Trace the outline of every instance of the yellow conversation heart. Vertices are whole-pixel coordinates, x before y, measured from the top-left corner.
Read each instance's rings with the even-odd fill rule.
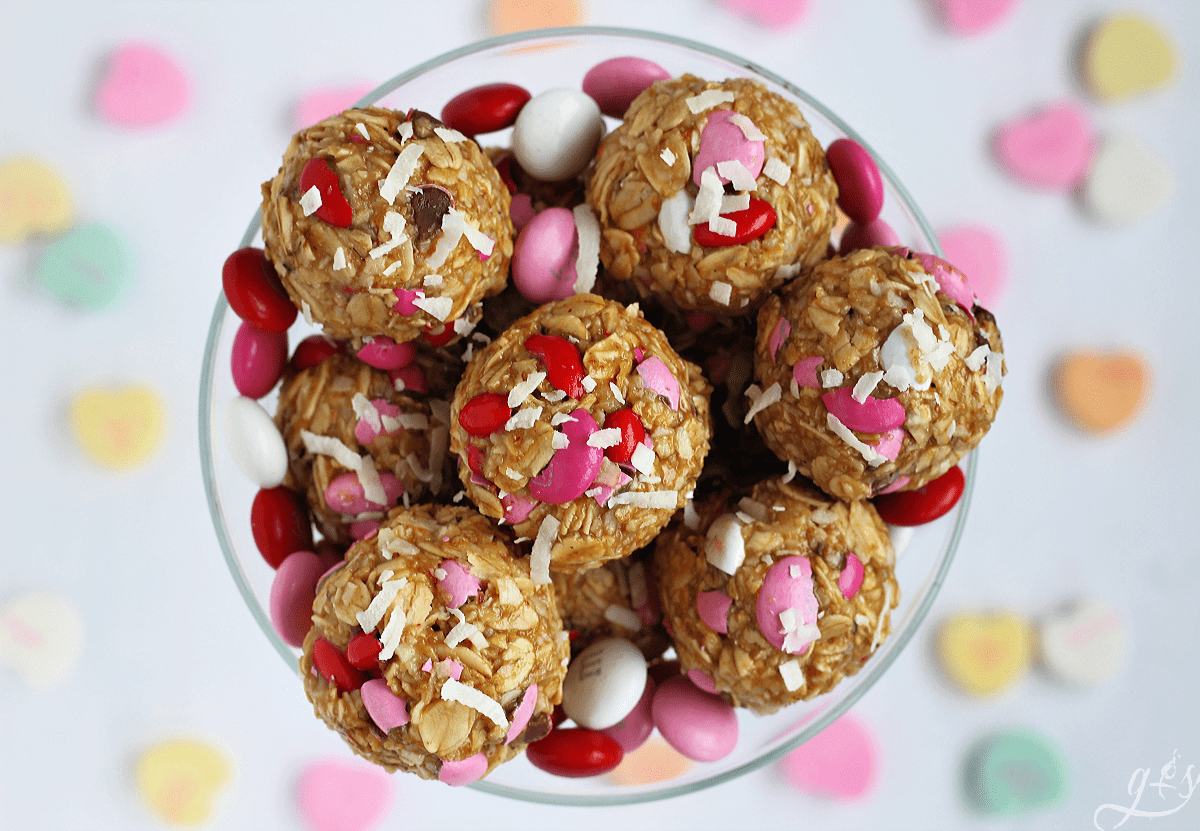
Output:
[[[1091,32],[1084,49],[1083,67],[1086,84],[1094,96],[1106,102],[1131,98],[1164,86],[1174,78],[1178,63],[1175,50],[1167,35],[1153,21],[1136,14],[1116,14],[1102,20]]]
[[[76,439],[89,458],[103,467],[116,471],[129,470],[147,461],[161,443],[165,421],[164,405],[156,391],[144,386],[132,386],[120,389],[91,388],[78,393],[70,403],[70,425]]]
[[[211,817],[216,797],[231,778],[230,766],[221,752],[204,742],[191,739],[173,739],[160,742],[142,753],[137,762],[136,781],[138,792],[149,809],[161,819],[171,824],[193,826],[203,824]]]
[[[66,185],[57,172],[43,161],[31,157],[17,156],[0,163],[0,243],[18,243],[33,233],[54,234],[67,229],[73,217],[73,208]]]
[[[956,687],[974,696],[991,696],[1003,691],[1026,672],[1030,664],[1032,648],[1032,628],[1026,620],[1009,613],[963,614],[950,617],[940,625],[936,639],[936,653],[943,672]]]

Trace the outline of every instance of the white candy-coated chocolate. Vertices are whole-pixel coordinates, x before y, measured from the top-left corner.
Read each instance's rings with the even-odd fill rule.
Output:
[[[511,139],[511,147],[517,161],[532,177],[545,181],[561,181],[576,175],[585,168],[594,155],[605,128],[599,107],[593,99],[579,90],[561,88],[549,90],[533,97],[521,110],[516,121]]]
[[[646,685],[647,671],[645,659],[640,650],[629,641],[617,637],[596,641],[572,660],[564,681],[562,704],[566,714],[581,726],[598,730],[614,726],[627,716],[639,702]]]
[[[230,400],[225,413],[225,427],[226,441],[234,460],[241,471],[255,484],[263,488],[270,488],[281,484],[287,472],[287,450],[282,436],[267,411],[259,403],[249,398],[240,396]]]

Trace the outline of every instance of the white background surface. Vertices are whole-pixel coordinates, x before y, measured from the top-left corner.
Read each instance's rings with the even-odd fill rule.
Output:
[[[982,448],[975,500],[957,561],[921,635],[854,711],[875,733],[882,763],[876,788],[857,803],[833,803],[790,790],[774,767],[694,796],[629,808],[579,810],[525,805],[404,777],[383,827],[590,828],[1087,828],[1100,803],[1132,801],[1125,789],[1136,767],[1158,771],[1178,749],[1180,768],[1200,763],[1197,653],[1200,550],[1194,528],[1200,493],[1193,467],[1200,408],[1195,321],[1200,285],[1193,243],[1200,211],[1199,2],[1024,2],[995,30],[969,39],[949,34],[923,0],[815,0],[800,26],[777,34],[739,19],[709,1],[592,0],[585,22],[671,31],[751,57],[822,99],[871,143],[908,186],[936,229],[969,221],[992,225],[1007,241],[1012,276],[996,311],[1010,371],[999,419]],[[12,829],[132,829],[161,827],[138,801],[131,776],[136,755],[159,738],[191,734],[219,746],[235,764],[234,779],[218,803],[211,828],[301,829],[293,787],[304,762],[342,749],[338,739],[315,720],[294,678],[257,630],[225,569],[205,506],[197,452],[196,397],[201,355],[222,261],[236,245],[291,131],[290,108],[311,87],[380,80],[441,52],[488,35],[483,3],[5,3],[0,31],[0,157],[32,153],[63,171],[81,219],[105,222],[127,237],[136,259],[134,286],[122,304],[96,314],[65,309],[31,284],[35,244],[0,248],[0,333],[4,362],[0,601],[32,589],[52,589],[78,603],[86,625],[86,652],[67,684],[37,691],[0,667],[0,825]],[[1129,656],[1116,679],[1092,691],[1065,691],[1033,673],[997,701],[968,701],[938,680],[928,646],[934,623],[954,611],[1000,608],[1036,617],[1074,593],[1094,593],[1119,607],[1130,630]],[[1085,103],[1099,132],[1131,129],[1176,172],[1177,190],[1168,206],[1144,221],[1113,230],[1092,223],[1068,195],[1030,191],[999,170],[988,148],[998,125],[1062,98]],[[1069,762],[1069,796],[1060,806],[998,821],[973,814],[958,790],[962,761],[975,739],[1009,725],[1034,729],[1057,743]],[[1142,9],[1169,32],[1182,55],[1182,71],[1171,87],[1133,102],[1107,105],[1088,100],[1076,79],[1074,50],[1089,25],[1108,10]],[[1061,421],[1046,393],[1047,371],[1061,351],[1076,347],[1131,347],[1146,356],[1155,376],[1145,413],[1128,430],[1107,438],[1085,437]],[[120,476],[99,472],[73,447],[64,423],[68,398],[86,385],[149,383],[167,402],[166,444],[146,467]],[[127,133],[101,121],[90,102],[110,50],[134,38],[159,43],[189,71],[195,103],[183,117],[160,129]],[[1155,830],[1200,827],[1199,798],[1170,817],[1129,819],[1124,828]]]

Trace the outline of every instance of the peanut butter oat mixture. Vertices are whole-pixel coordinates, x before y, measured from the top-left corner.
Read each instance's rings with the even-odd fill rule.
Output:
[[[609,561],[594,569],[580,569],[570,573],[551,572],[551,578],[564,628],[572,633],[572,654],[578,654],[595,641],[610,637],[619,637],[631,641],[641,650],[648,660],[658,658],[670,645],[670,639],[659,624],[661,617],[656,590],[647,579],[647,564],[638,555]]]

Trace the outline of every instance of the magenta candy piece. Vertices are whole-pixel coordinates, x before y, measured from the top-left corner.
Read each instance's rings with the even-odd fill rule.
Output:
[[[364,345],[357,353],[358,358],[372,367],[386,371],[395,370],[410,364],[416,356],[416,349],[414,343],[406,342],[397,344],[388,336],[375,336],[371,342]]]
[[[718,760],[729,754],[736,746],[738,734],[738,721],[733,707],[719,696],[699,690],[686,676],[676,676],[666,681],[655,691],[652,703],[652,716],[655,725],[666,741],[681,754],[696,761],[709,762]]]
[[[403,495],[404,485],[392,473],[380,472],[379,477],[386,499],[386,504],[381,505],[366,498],[358,473],[348,472],[337,476],[326,489],[325,500],[329,507],[342,514],[353,515],[365,512],[385,510],[393,506]]]
[[[768,345],[772,360],[774,363],[778,351],[790,334],[791,328],[789,321],[781,317],[778,321],[770,336]]]
[[[591,485],[601,467],[604,457],[603,449],[587,445],[587,438],[600,429],[586,409],[578,408],[570,414],[575,420],[562,423],[562,432],[570,440],[567,447],[556,450],[545,468],[529,482],[529,492],[535,499],[552,504],[565,504],[581,496]]]
[[[575,265],[577,246],[577,234],[573,212],[567,208],[553,207],[542,211],[532,218],[519,234],[513,249],[512,266],[512,280],[517,289],[526,299],[539,304],[572,296],[577,275]]]
[[[678,411],[680,392],[679,382],[660,358],[653,356],[639,363],[635,369],[647,388],[666,397],[673,411]]]
[[[902,447],[903,439],[906,434],[904,428],[900,427],[888,431],[882,434],[879,441],[875,444],[875,450],[889,461],[893,461],[897,458]]]
[[[632,480],[631,476],[626,473],[614,462],[606,458],[602,463],[601,468],[593,484],[594,498],[598,505],[603,506],[607,503],[614,491]]]
[[[538,502],[513,494],[506,494],[501,501],[505,511],[502,524],[514,525],[523,522]],[[485,478],[484,483],[489,484]]]
[[[885,433],[904,424],[906,416],[903,404],[898,399],[878,399],[868,395],[862,403],[853,398],[852,387],[843,387],[820,396],[827,410],[851,430],[868,433]]]
[[[519,705],[513,713],[508,731],[506,735],[506,745],[511,743],[520,736],[527,726],[536,706],[537,700],[538,687],[536,683],[532,683],[526,690]]]
[[[285,643],[297,647],[301,646],[312,624],[312,607],[316,592],[316,586],[325,569],[325,564],[315,552],[301,550],[293,552],[284,559],[275,573],[270,591],[269,614],[273,627]]]
[[[263,397],[275,386],[282,374],[288,358],[287,331],[276,333],[263,332],[243,322],[236,333],[232,348],[231,369],[234,383],[240,394],[248,398],[257,399]]]
[[[373,537],[378,531],[381,526],[379,522],[375,520],[358,520],[350,524],[349,531],[351,536],[355,541],[359,541]]]
[[[793,369],[793,378],[800,387],[819,389],[820,383],[817,374],[817,370],[824,361],[823,356],[811,356],[800,360]]]
[[[702,621],[712,630],[721,634],[726,634],[728,630],[727,614],[732,601],[730,597],[721,591],[707,591],[698,593],[696,602],[697,612]]]
[[[397,418],[401,413],[400,407],[383,399],[374,399],[371,403],[381,417],[380,429],[376,430],[366,418],[360,419],[355,426],[355,437],[361,445],[368,445],[381,435],[391,435],[404,429],[402,426],[393,431],[387,430],[382,423],[382,415],[391,418]]]
[[[826,150],[826,156],[839,189],[838,204],[853,221],[865,224],[878,218],[884,202],[884,183],[879,169],[873,158],[860,144],[849,138],[839,138],[832,142]]]
[[[880,217],[865,224],[860,224],[852,222],[844,229],[838,250],[843,255],[855,250],[877,246],[890,247],[900,246],[900,238],[887,222]]]
[[[838,579],[838,586],[844,598],[849,599],[853,597],[860,588],[864,575],[864,569],[862,561],[851,551],[846,558],[846,562]]]
[[[765,576],[756,600],[756,618],[761,633],[772,646],[790,654],[803,654],[811,642],[796,638],[784,645],[788,641],[781,618],[783,611],[792,610],[796,617],[795,626],[815,626],[819,609],[813,586],[811,564],[807,557],[789,556],[776,560]]]
[[[439,585],[451,598],[446,605],[450,608],[458,608],[468,599],[475,596],[479,593],[481,586],[480,580],[455,560],[446,559],[439,565],[446,575],[438,580]]]
[[[957,304],[973,316],[972,309],[975,304],[975,294],[965,274],[943,258],[927,253],[916,253],[916,258],[926,273],[934,277],[939,286],[939,290],[953,300]]]
[[[642,58],[626,56],[609,59],[594,66],[585,74],[581,89],[595,101],[603,114],[620,120],[634,99],[654,82],[671,78],[670,73],[658,64]]]
[[[469,785],[479,780],[487,770],[488,764],[487,757],[482,751],[461,761],[448,761],[444,760],[438,774],[439,781],[454,787]]]
[[[877,492],[879,496],[885,494],[901,491],[911,481],[911,477],[907,475],[901,475],[889,485]]]
[[[633,709],[618,723],[601,731],[617,742],[625,753],[629,753],[641,746],[653,732],[652,702],[656,686],[653,678],[648,675],[642,695]]]
[[[686,674],[689,680],[699,689],[705,692],[716,695],[718,691],[712,677],[702,670],[698,669],[691,669]]]
[[[427,381],[423,371],[415,362],[389,373],[394,386],[399,391],[411,391],[421,393],[428,393]]]
[[[392,311],[407,316],[414,314],[420,310],[414,304],[414,300],[424,298],[425,294],[423,290],[419,289],[412,290],[400,288],[395,288],[393,292],[397,298],[397,303],[392,307]]]
[[[700,146],[693,163],[693,182],[700,186],[702,173],[712,166],[722,184],[729,183],[729,179],[720,175],[715,168],[718,163],[725,161],[739,161],[746,168],[752,178],[757,178],[761,172],[765,161],[764,141],[747,139],[741,127],[730,120],[738,113],[728,110],[718,110],[711,113],[701,135]]]
[[[532,198],[529,194],[517,193],[512,196],[510,206],[510,216],[515,230],[519,232],[535,217],[536,213],[532,202]]]
[[[408,724],[409,720],[406,703],[403,699],[394,694],[384,679],[379,678],[366,681],[360,689],[362,702],[373,722],[386,734],[394,728]]]

